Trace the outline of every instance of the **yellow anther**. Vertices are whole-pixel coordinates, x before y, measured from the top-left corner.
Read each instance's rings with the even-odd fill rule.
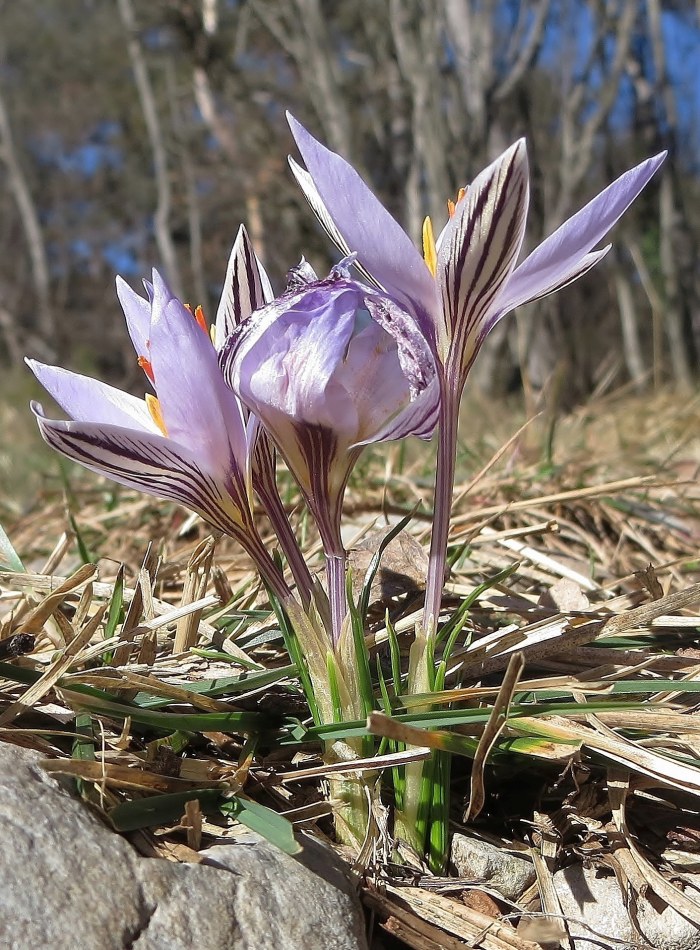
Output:
[[[424,221],[422,230],[423,252],[424,259],[432,275],[435,277],[437,269],[437,253],[436,246],[432,224],[430,217],[427,215]]]
[[[165,425],[159,400],[151,394],[145,394],[145,399],[148,410],[154,422],[164,436],[167,436],[167,430]]]

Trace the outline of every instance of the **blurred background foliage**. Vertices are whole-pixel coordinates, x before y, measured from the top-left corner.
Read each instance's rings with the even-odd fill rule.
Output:
[[[154,264],[164,268],[175,291],[213,317],[229,250],[239,223],[245,222],[278,290],[302,253],[323,273],[335,260],[285,165],[293,145],[283,115],[288,108],[322,140],[351,160],[417,241],[425,213],[441,227],[448,199],[519,135],[527,137],[534,189],[527,241],[530,247],[626,168],[665,147],[671,153],[665,167],[615,232],[613,255],[577,285],[501,324],[474,371],[475,386],[492,395],[523,388],[533,407],[548,391],[566,406],[610,385],[691,387],[696,379],[700,338],[700,4],[687,0],[328,0],[5,0],[0,3],[0,367],[16,365],[26,353],[80,370],[89,367],[123,386],[143,386],[121,319],[112,281],[118,271],[135,286]]]

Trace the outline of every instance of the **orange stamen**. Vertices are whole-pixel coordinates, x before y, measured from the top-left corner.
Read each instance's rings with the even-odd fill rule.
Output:
[[[451,219],[454,216],[457,205],[462,201],[468,190],[463,187],[458,190],[456,200],[447,199],[448,214]]]
[[[184,304],[185,308],[193,315],[197,323],[204,332],[209,336],[210,332],[202,307],[199,305],[193,310],[190,304]]]
[[[154,422],[164,436],[167,436],[167,430],[165,425],[161,407],[158,399],[151,394],[146,394],[145,399],[148,410]]]
[[[139,365],[153,384],[155,381],[154,374],[151,362],[145,357],[139,356],[137,361]]]
[[[195,319],[200,327],[208,337],[209,335],[209,329],[204,314],[202,307],[198,305],[194,311],[194,315]]]

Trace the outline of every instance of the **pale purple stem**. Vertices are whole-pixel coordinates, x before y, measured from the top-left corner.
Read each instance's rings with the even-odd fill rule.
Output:
[[[337,645],[341,634],[343,622],[347,613],[346,572],[347,556],[343,550],[342,554],[326,554],[326,566],[329,600],[331,611],[333,646]]]
[[[435,634],[442,601],[448,539],[454,483],[460,394],[442,378],[439,423],[439,430],[433,519],[423,623],[425,632],[431,636]]]
[[[300,596],[304,605],[308,606],[311,601],[313,585],[311,574],[292,530],[284,507],[277,491],[263,491],[258,487],[258,493],[288,563]]]
[[[282,603],[287,603],[293,596],[291,591],[285,580],[282,572],[270,555],[254,529],[247,531],[243,530],[237,531],[234,535],[254,562],[266,584]]]

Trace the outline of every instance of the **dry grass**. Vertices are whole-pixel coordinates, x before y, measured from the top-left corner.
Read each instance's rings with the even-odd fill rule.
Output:
[[[401,873],[392,863],[388,832],[366,853],[362,875],[365,899],[378,926],[412,948],[537,948],[514,924],[558,911],[550,877],[556,868],[583,859],[606,865],[628,881],[633,900],[645,901],[648,888],[700,926],[700,902],[685,878],[700,849],[700,729],[694,716],[700,684],[700,444],[696,403],[661,395],[650,402],[614,396],[559,422],[552,441],[537,423],[500,452],[518,425],[481,414],[482,428],[462,460],[465,476],[457,491],[452,539],[455,555],[443,607],[449,613],[477,586],[505,569],[510,575],[484,592],[469,612],[438,709],[485,713],[479,720],[455,728],[374,716],[372,730],[429,749],[472,743],[471,758],[455,755],[452,784],[454,829],[468,823],[486,838],[531,857],[539,882],[515,907],[497,899],[464,902],[466,883],[430,877],[421,866]],[[238,824],[207,808],[206,793],[262,803],[318,835],[328,835],[331,805],[323,799],[320,744],[280,742],[288,723],[305,717],[303,700],[249,563],[227,538],[211,542],[205,526],[182,511],[81,476],[69,493],[48,492],[21,518],[10,502],[4,523],[26,570],[0,573],[0,727],[4,740],[42,750],[50,769],[74,775],[83,794],[114,821],[115,807],[182,793],[154,827],[129,832],[141,851],[174,860],[196,861],[199,846],[236,834]],[[420,505],[411,533],[424,544],[429,530],[430,472],[414,447],[405,456],[395,447],[366,460],[347,497],[347,530],[357,541]],[[392,545],[382,570],[368,643],[384,657],[386,607],[405,648],[420,605],[420,555]],[[306,521],[298,523],[310,552],[316,541]],[[530,702],[533,713],[513,715],[513,705]],[[199,789],[200,806],[183,800]]]

